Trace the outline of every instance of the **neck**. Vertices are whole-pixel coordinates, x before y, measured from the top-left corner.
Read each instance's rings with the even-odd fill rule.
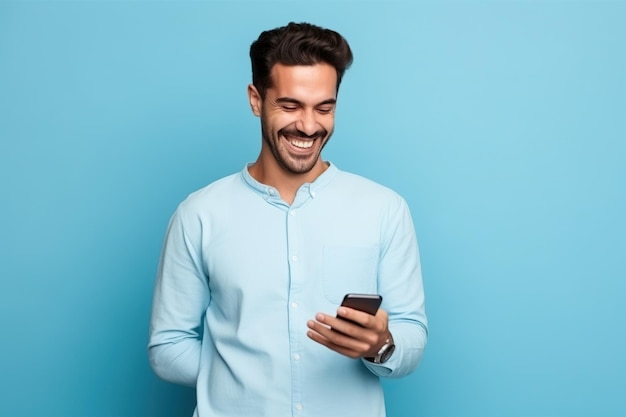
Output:
[[[255,163],[249,167],[249,174],[256,180],[263,184],[274,187],[280,195],[282,200],[291,205],[295,198],[297,191],[303,184],[312,182],[324,172],[328,167],[328,163],[324,161],[320,158],[313,168],[308,172],[301,174],[293,173],[286,170],[276,162],[272,155],[268,158],[261,154]]]

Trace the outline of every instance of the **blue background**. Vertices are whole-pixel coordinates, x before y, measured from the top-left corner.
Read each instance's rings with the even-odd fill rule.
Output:
[[[336,132],[324,155],[341,168],[367,176],[397,190],[409,201],[420,241],[431,331],[427,353],[418,371],[407,378],[385,382],[389,416],[626,416],[626,370],[624,325],[626,206],[626,4],[619,2],[265,2],[62,2],[0,2],[0,416],[190,416],[194,406],[193,391],[157,380],[147,364],[146,343],[153,282],[162,239],[169,216],[186,194],[255,160],[260,146],[259,124],[247,105],[246,86],[250,79],[248,45],[263,30],[294,21],[309,21],[341,31],[351,43],[356,58],[340,90]]]

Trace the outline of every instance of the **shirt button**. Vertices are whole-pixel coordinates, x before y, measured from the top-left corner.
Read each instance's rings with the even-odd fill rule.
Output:
[[[300,359],[300,355],[296,353],[296,354],[293,355],[293,359],[297,361],[301,360]]]
[[[298,257],[294,255],[294,256],[291,257],[292,261],[296,262],[298,259]]]
[[[290,213],[293,217],[294,216],[296,215],[296,211],[295,210],[291,210]]]
[[[303,407],[302,404],[298,403],[295,407],[297,411],[302,411]]]
[[[296,302],[292,302],[291,305],[291,307],[295,309],[296,307],[297,309],[298,305]]]
[[[268,192],[270,195],[274,195],[275,194],[275,190],[270,188],[269,190],[268,188]]]

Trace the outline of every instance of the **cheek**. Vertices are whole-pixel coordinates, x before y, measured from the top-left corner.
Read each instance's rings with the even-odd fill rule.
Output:
[[[323,126],[323,128],[329,132],[332,132],[334,127],[334,117],[329,116],[328,118],[322,121],[321,126]]]
[[[271,130],[276,132],[282,129],[295,124],[297,119],[289,115],[281,114],[279,115],[273,115],[268,118],[268,126]]]

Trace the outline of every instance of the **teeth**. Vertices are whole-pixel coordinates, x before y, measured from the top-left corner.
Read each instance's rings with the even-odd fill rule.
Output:
[[[301,148],[305,149],[310,148],[313,144],[313,140],[307,141],[300,140],[292,139],[291,138],[290,143],[293,145],[299,148]]]

